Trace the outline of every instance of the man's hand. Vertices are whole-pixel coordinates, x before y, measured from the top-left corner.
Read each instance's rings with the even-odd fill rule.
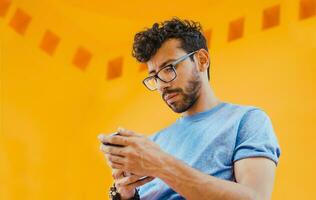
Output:
[[[151,181],[155,178],[151,177],[148,177],[144,179],[140,180],[138,180],[142,177],[136,175],[130,174],[129,173],[126,177],[124,174],[124,171],[117,169],[113,169],[112,174],[113,179],[114,177],[115,183],[115,187],[116,187],[118,192],[119,192],[122,199],[128,199],[132,198],[135,194],[135,188],[145,184],[146,183]]]
[[[99,138],[102,143],[108,143],[118,145],[122,145],[123,147],[112,146],[101,144],[100,148],[105,154],[109,162],[109,165],[114,169],[120,169],[124,171],[130,172],[136,175],[141,176],[149,176],[156,177],[155,175],[159,169],[163,168],[164,164],[164,159],[168,157],[169,155],[161,150],[159,146],[155,143],[146,137],[128,130],[120,128],[118,130],[119,135],[107,136],[100,134]]]

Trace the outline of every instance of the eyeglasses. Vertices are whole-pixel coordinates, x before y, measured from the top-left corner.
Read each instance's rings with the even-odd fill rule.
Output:
[[[177,76],[176,69],[176,65],[183,61],[198,51],[194,51],[181,57],[176,60],[170,64],[167,65],[162,68],[154,75],[148,77],[143,80],[143,84],[150,90],[152,91],[157,90],[157,79],[161,80],[162,82],[167,83],[173,81]]]

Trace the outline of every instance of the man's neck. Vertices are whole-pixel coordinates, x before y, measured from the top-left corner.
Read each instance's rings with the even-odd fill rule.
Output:
[[[194,104],[186,111],[182,114],[183,117],[188,116],[194,115],[194,114],[208,110],[214,107],[220,103],[220,102],[215,95],[212,89],[209,85],[203,85],[205,86],[201,88],[199,97],[198,98]]]

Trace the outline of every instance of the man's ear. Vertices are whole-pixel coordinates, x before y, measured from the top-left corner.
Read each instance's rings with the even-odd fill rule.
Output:
[[[200,51],[199,49],[197,53],[196,51],[195,58],[196,56],[196,61],[198,64],[198,70],[201,72],[207,72],[209,65],[210,61],[209,57],[209,53],[204,49],[200,49]]]

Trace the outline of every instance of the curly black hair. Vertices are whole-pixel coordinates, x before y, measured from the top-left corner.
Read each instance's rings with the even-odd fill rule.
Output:
[[[188,53],[198,50],[202,48],[208,51],[206,39],[202,32],[202,27],[200,23],[189,20],[182,20],[178,18],[172,18],[171,20],[167,20],[160,23],[154,23],[152,27],[148,28],[143,31],[136,33],[134,39],[132,55],[134,57],[140,62],[144,63],[151,59],[164,42],[168,39],[173,38],[179,39],[181,42],[181,47],[184,51]],[[210,79],[210,66],[208,69],[208,79]],[[189,58],[193,61],[193,56]]]

